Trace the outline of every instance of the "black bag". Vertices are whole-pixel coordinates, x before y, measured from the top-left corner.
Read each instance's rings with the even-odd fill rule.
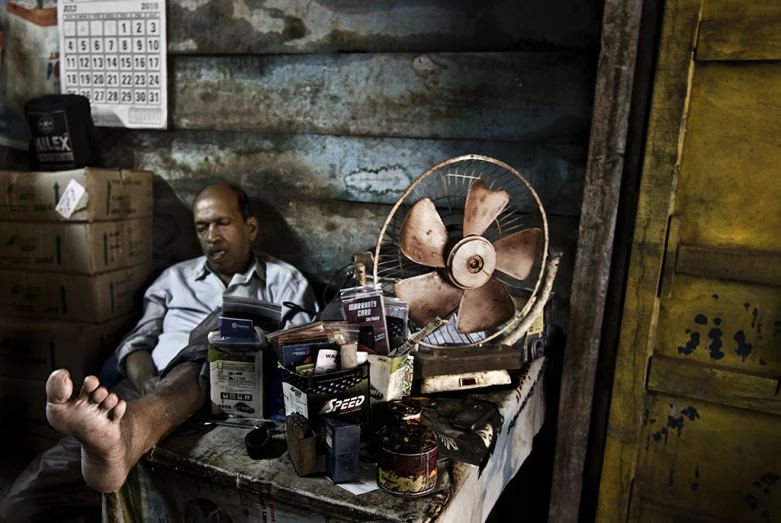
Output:
[[[89,99],[79,95],[68,94],[64,95],[47,95],[28,101],[25,105],[25,114],[31,130],[32,138],[30,146],[30,170],[57,171],[70,170],[86,167],[103,167],[103,161],[98,149],[94,124],[91,115]]]

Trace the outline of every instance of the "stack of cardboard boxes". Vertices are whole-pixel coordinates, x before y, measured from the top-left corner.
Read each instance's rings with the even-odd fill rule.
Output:
[[[86,375],[98,373],[102,362],[136,321],[143,292],[152,272],[152,172],[87,169],[50,173],[0,172],[0,444],[17,448],[20,444],[37,451],[48,447],[60,437],[45,421],[45,380],[54,369],[68,368],[77,388]]]

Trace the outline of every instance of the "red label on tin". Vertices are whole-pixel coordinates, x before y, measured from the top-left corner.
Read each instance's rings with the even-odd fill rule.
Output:
[[[437,481],[437,459],[438,455],[437,448],[427,452],[416,455],[407,455],[397,454],[380,447],[378,455],[378,485],[391,492],[403,495],[420,495],[428,493],[436,487]]]

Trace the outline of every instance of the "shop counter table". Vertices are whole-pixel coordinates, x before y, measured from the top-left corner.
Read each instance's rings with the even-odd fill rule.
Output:
[[[495,448],[482,472],[475,465],[453,462],[439,468],[439,485],[435,493],[419,498],[401,498],[379,490],[356,495],[332,483],[322,475],[299,478],[287,453],[271,459],[253,460],[247,456],[243,439],[247,429],[185,423],[163,440],[140,461],[119,493],[104,495],[103,520],[114,523],[200,521],[228,523],[271,522],[287,523],[320,522],[453,522],[464,523],[484,521],[504,488],[517,472],[531,451],[533,438],[544,422],[543,359],[525,365],[514,381],[514,387],[483,393],[479,397],[497,404],[504,420]],[[284,433],[274,437],[284,441]]]

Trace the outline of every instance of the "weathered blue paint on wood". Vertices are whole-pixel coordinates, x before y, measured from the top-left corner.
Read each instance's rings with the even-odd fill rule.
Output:
[[[374,250],[381,227],[393,206],[332,200],[279,200],[272,196],[264,196],[261,187],[248,180],[242,186],[249,192],[251,206],[261,225],[256,247],[293,264],[314,281],[327,282],[338,269],[351,262],[352,253]],[[154,254],[160,268],[200,254],[189,209],[194,192],[185,180],[168,182],[156,176],[155,189]],[[577,217],[562,217],[550,216],[551,244],[566,253],[561,263],[555,289],[557,295],[564,300],[568,299],[577,235]],[[188,195],[184,201],[180,195]]]
[[[411,183],[432,166],[449,158],[468,153],[482,154],[500,159],[517,169],[536,189],[549,215],[579,216],[584,176],[585,147],[577,144],[521,144],[478,141],[371,138],[312,135],[287,135],[231,132],[196,131],[159,133],[122,130],[103,130],[104,154],[109,165],[151,170],[170,184],[176,184],[181,197],[188,199],[203,185],[217,180],[241,185],[258,196],[266,195],[281,203],[292,200],[338,200],[367,203],[394,204]],[[536,211],[529,207],[520,209],[525,212]]]
[[[577,0],[549,0],[545,2],[496,0],[478,2],[471,0],[373,0],[353,1],[293,0],[168,0],[168,50],[175,53],[210,54],[277,54],[357,51],[372,52],[494,51],[566,47],[579,49],[594,48],[598,45],[599,15],[596,2]]]
[[[206,184],[222,181],[239,185],[248,191],[262,224],[258,247],[293,263],[315,280],[326,281],[358,251],[372,249],[390,207],[414,179],[436,163],[461,154],[480,153],[503,160],[522,171],[539,193],[551,217],[551,244],[560,246],[565,254],[556,288],[559,297],[568,298],[582,195],[599,27],[596,3],[577,0],[552,0],[546,3],[493,0],[479,3],[460,0],[333,1],[329,0],[170,0],[169,5],[169,132],[98,129],[107,165],[155,171],[155,257],[159,268],[199,253],[189,209],[194,194]]]
[[[171,127],[181,129],[241,130],[277,133],[410,137],[507,141],[563,141],[583,143],[589,128],[592,97],[592,60],[585,56],[571,53],[448,53],[444,54],[353,54],[217,57],[174,57],[171,61],[173,92],[169,98]]]

